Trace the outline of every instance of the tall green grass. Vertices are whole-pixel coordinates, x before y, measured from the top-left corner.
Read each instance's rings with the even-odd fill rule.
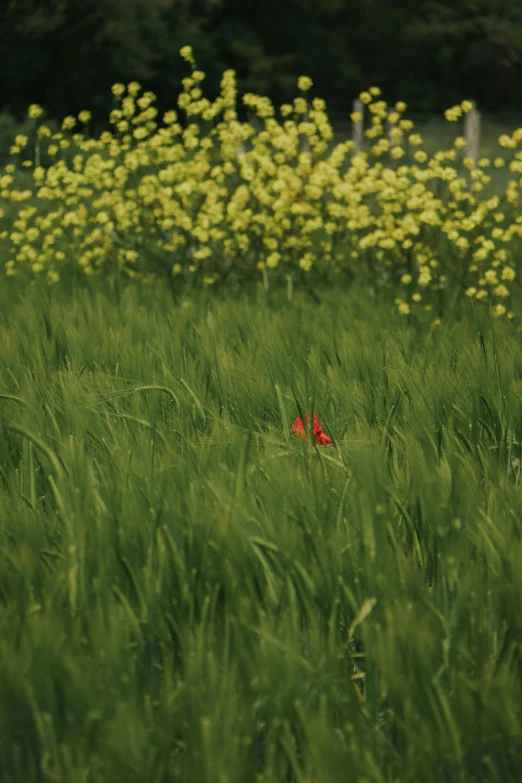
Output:
[[[184,309],[160,289],[43,293],[31,288],[17,297],[7,288],[0,293],[0,776],[1,783],[114,783],[313,783],[385,783],[513,781],[522,779],[522,503],[520,484],[522,424],[522,345],[513,324],[489,319],[486,309],[466,310],[462,321],[427,329],[365,303],[354,294],[324,293],[319,304],[297,294],[293,302],[199,299]],[[291,438],[293,419],[314,410],[334,445],[323,448]]]

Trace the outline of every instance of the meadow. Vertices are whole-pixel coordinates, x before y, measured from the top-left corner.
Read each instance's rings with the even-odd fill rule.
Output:
[[[89,286],[68,291],[22,285],[0,291],[0,776],[3,783],[91,782],[298,783],[453,781],[518,781],[522,771],[521,516],[522,346],[515,322],[494,318],[468,300],[459,321],[422,327],[352,291],[321,291],[318,302],[299,292],[290,303],[282,296],[218,297],[209,293],[176,304],[167,286],[137,287],[114,283],[112,287]],[[293,421],[315,411],[332,445],[291,437]]]
[[[190,46],[180,50],[191,69],[174,109],[158,119],[154,95],[135,82],[114,85],[110,130],[91,136],[89,110],[64,118],[60,131],[42,122],[43,108],[33,104],[0,172],[0,667],[0,783],[340,783],[502,783],[522,779],[522,498],[522,366],[520,277],[522,129],[502,133],[485,158],[469,159],[461,135],[433,150],[405,115],[405,103],[389,107],[376,86],[361,94],[366,113],[364,150],[336,138],[322,99],[309,97],[311,78],[298,78],[299,97],[276,110],[266,96],[243,95],[249,119],[238,120],[235,72],[225,71],[219,97],[207,100]],[[460,122],[473,105],[467,100],[445,112],[450,123]]]

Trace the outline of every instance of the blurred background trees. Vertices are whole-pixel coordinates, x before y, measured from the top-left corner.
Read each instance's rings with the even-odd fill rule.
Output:
[[[238,73],[240,90],[268,94],[278,103],[294,95],[297,76],[309,74],[315,82],[314,93],[326,99],[332,119],[348,117],[354,96],[374,83],[382,88],[388,101],[405,100],[413,111],[439,112],[466,97],[475,100],[483,111],[500,112],[522,110],[522,2],[514,0],[358,0],[176,0],[4,0],[0,5],[0,57],[5,78],[0,81],[0,108],[6,116],[21,120],[29,103],[41,103],[51,117],[58,119],[86,108],[92,110],[95,122],[104,120],[112,107],[111,84],[136,80],[158,95],[158,108],[172,108],[187,67],[177,52],[186,43],[193,47],[199,67],[207,73],[206,91],[216,93],[223,70],[232,66]]]

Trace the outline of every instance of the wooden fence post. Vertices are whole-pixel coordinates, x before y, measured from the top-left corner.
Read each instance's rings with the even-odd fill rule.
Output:
[[[479,157],[481,117],[474,103],[472,110],[467,113],[465,119],[466,157],[470,158],[476,163]]]
[[[353,104],[353,112],[358,113],[362,115],[362,119],[358,122],[354,122],[352,126],[352,139],[356,152],[360,152],[362,148],[364,125],[364,102],[360,99],[356,99]]]

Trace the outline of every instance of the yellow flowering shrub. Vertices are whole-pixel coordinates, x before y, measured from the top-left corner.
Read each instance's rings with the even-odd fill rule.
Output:
[[[367,113],[365,135],[371,150],[356,151],[351,141],[336,143],[324,101],[307,97],[313,81],[304,75],[298,79],[299,97],[277,110],[267,97],[247,93],[242,100],[251,117],[247,123],[238,118],[235,72],[224,72],[219,96],[212,102],[203,95],[204,72],[197,70],[190,46],[180,51],[193,70],[183,81],[176,108],[159,117],[155,95],[136,83],[113,85],[114,108],[108,118],[112,129],[90,139],[86,132],[91,116],[88,111],[64,119],[59,134],[34,124],[34,137],[17,136],[11,152],[15,160],[0,172],[0,251],[6,255],[5,275],[44,275],[50,284],[56,282],[68,263],[78,264],[87,276],[118,268],[130,277],[147,281],[151,272],[167,274],[181,286],[189,282],[213,285],[228,279],[291,275],[305,284],[342,277],[365,277],[377,285],[395,285],[403,294],[395,300],[400,314],[431,309],[452,286],[479,302],[490,301],[499,316],[508,312],[522,219],[519,215],[522,155],[516,151],[508,170],[513,174],[502,197],[491,191],[490,168],[504,166],[505,156],[473,161],[465,156],[465,140],[458,136],[451,148],[428,156],[412,122],[404,118],[404,102],[389,108],[376,86],[359,95]],[[522,139],[522,130],[499,138],[502,148],[515,150]],[[466,101],[445,113],[454,122],[473,107]],[[31,173],[30,185],[22,188],[17,181],[23,166]],[[43,110],[33,104],[27,114],[36,122]],[[45,144],[49,165],[41,165],[41,144]]]

